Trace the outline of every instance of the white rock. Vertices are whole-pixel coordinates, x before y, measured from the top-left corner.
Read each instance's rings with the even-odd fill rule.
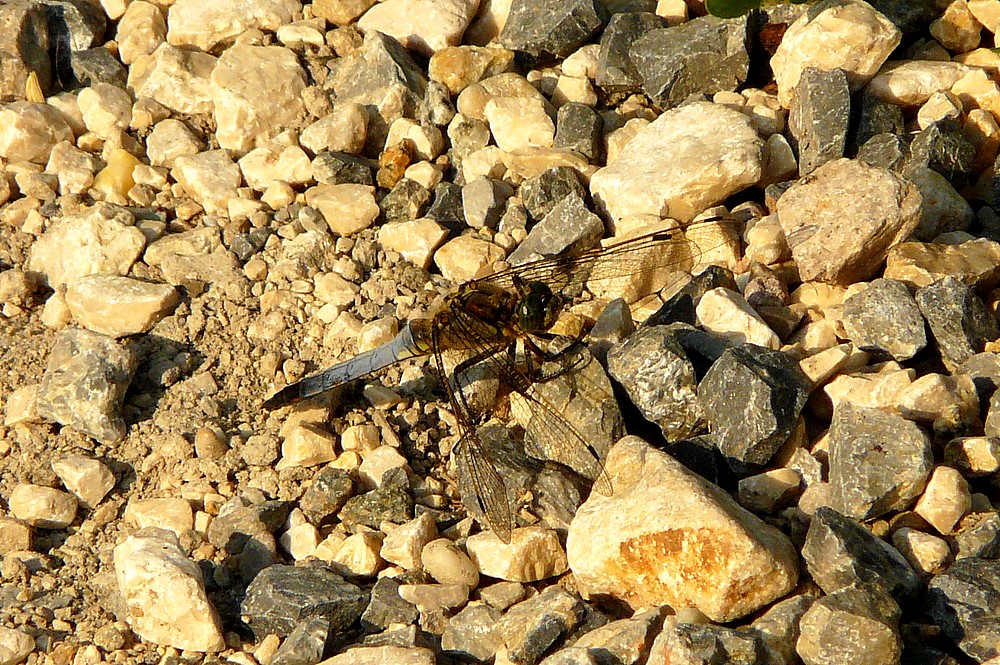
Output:
[[[184,190],[188,194],[203,207],[208,214],[224,216],[228,216],[228,200],[237,196],[237,188],[241,183],[241,174],[239,168],[231,159],[225,149],[204,151],[195,155],[184,155],[176,158],[170,174]]]
[[[888,64],[873,77],[866,90],[877,98],[890,103],[908,106],[919,106],[927,102],[933,94],[950,90],[954,84],[972,70],[964,64],[948,61],[931,61],[907,61]]]
[[[951,551],[949,545],[944,539],[903,526],[892,534],[892,544],[900,552],[916,572],[928,575],[932,575],[942,571],[951,558]]]
[[[532,582],[560,575],[567,570],[566,554],[555,531],[541,526],[513,528],[510,544],[505,544],[492,532],[482,532],[469,537],[465,545],[470,557],[483,575],[509,581]]]
[[[114,566],[119,589],[128,610],[126,614],[131,628],[140,638],[161,645],[189,651],[216,652],[226,648],[218,618],[206,595],[199,567],[185,555],[175,535],[169,531],[158,529],[148,529],[130,536],[114,549]]]
[[[8,507],[13,516],[34,527],[50,529],[61,529],[72,523],[77,511],[77,500],[72,494],[53,488],[24,483],[14,486],[8,500]]]
[[[782,344],[777,335],[746,301],[741,294],[722,287],[718,287],[707,292],[699,301],[696,310],[699,323],[707,330],[736,344],[751,343],[777,350]]]
[[[118,338],[149,331],[158,321],[171,312],[180,300],[179,294],[173,286],[146,282],[127,277],[112,275],[88,275],[67,283],[66,302],[75,319],[83,328]]]
[[[80,277],[99,273],[122,275],[126,274],[145,246],[146,240],[141,231],[131,225],[133,220],[130,213],[102,206],[96,206],[76,214],[65,216],[52,223],[42,236],[29,249],[28,269],[43,274],[50,288],[56,288]],[[65,247],[73,247],[73,252],[67,252]]]
[[[58,178],[60,194],[81,194],[89,189],[93,184],[95,175],[102,165],[98,158],[77,148],[67,141],[62,141],[53,146],[44,172],[55,174]]]
[[[468,600],[469,588],[463,585],[449,584],[401,584],[397,592],[401,598],[415,606],[424,614],[460,607]]]
[[[980,42],[980,33],[982,26],[976,19],[970,9],[968,3],[963,0],[956,2],[950,2],[941,16],[930,23],[929,30],[930,34],[944,47],[952,52],[963,53],[976,49]]]
[[[371,451],[365,455],[364,460],[358,470],[360,479],[363,486],[370,488],[381,486],[383,476],[387,471],[395,469],[403,469],[408,470],[408,460],[395,448],[388,445],[383,445]],[[362,349],[361,344],[358,349]]]
[[[435,652],[427,648],[415,647],[389,646],[365,647],[354,647],[323,661],[323,665],[436,665]]]
[[[161,9],[154,4],[140,0],[135,0],[129,4],[127,10],[118,23],[116,33],[119,56],[124,64],[129,65],[139,57],[151,54],[158,46],[166,41],[167,33],[167,26],[165,17]]]
[[[363,105],[347,102],[339,102],[334,105],[332,112],[303,129],[299,139],[302,146],[314,154],[326,151],[342,152],[354,155],[360,154],[366,141],[368,113]]]
[[[282,444],[282,456],[277,465],[278,470],[294,467],[304,467],[320,465],[336,459],[336,437],[323,429],[309,423],[299,423],[290,428]]]
[[[720,202],[731,194],[756,183],[761,176],[763,143],[744,113],[718,105],[698,102],[667,111],[637,133],[613,163],[597,171],[590,180],[590,189],[596,203],[617,220],[628,215],[651,214],[688,221],[707,208]]]
[[[26,660],[36,647],[34,637],[24,632],[10,628],[0,626],[0,662],[4,665],[18,665]]]
[[[429,514],[425,513],[411,521],[394,527],[382,527],[386,534],[379,555],[388,562],[400,566],[406,570],[412,570],[421,566],[421,553],[426,545],[437,537],[437,529],[434,520]]]
[[[420,560],[425,570],[438,582],[442,584],[460,584],[470,588],[476,588],[479,583],[479,571],[467,554],[452,541],[446,538],[439,538],[426,544],[421,552]]]
[[[971,509],[971,493],[967,482],[956,469],[941,465],[935,467],[921,496],[913,510],[928,522],[941,534],[950,534],[958,522]]]
[[[840,69],[846,74],[851,91],[857,91],[865,85],[879,69],[901,40],[902,34],[885,16],[861,0],[843,0],[826,6],[818,13],[806,12],[788,27],[777,50],[771,60],[771,66],[778,85],[778,96],[783,108],[790,108],[794,91],[805,68],[812,67],[825,70]]]
[[[199,0],[176,0],[170,7],[168,15],[169,37],[170,43],[177,46],[193,46],[207,53],[223,43],[231,41],[249,30],[256,29],[272,31],[285,24],[291,23],[301,12],[301,4],[296,0],[228,0],[206,3]]]
[[[332,561],[335,568],[351,575],[370,577],[376,575],[386,564],[379,555],[383,536],[379,533],[366,531],[349,536],[340,546]]]
[[[146,140],[147,155],[151,165],[171,167],[175,159],[181,156],[195,155],[204,149],[204,142],[183,122],[174,118],[169,118],[156,123]]]
[[[323,184],[311,187],[305,191],[306,203],[320,211],[333,234],[341,236],[349,236],[372,225],[379,215],[380,210],[374,196],[375,188],[371,186],[349,183],[342,184]]]
[[[415,158],[421,160],[432,160],[438,157],[445,149],[444,137],[441,131],[433,125],[424,125],[409,118],[398,118],[390,125],[385,144],[386,149],[398,145],[407,139],[412,143]]]
[[[570,527],[567,546],[570,565],[580,590],[588,595],[609,594],[635,607],[670,606],[696,608],[715,621],[726,622],[751,613],[794,588],[798,577],[798,554],[786,536],[737,505],[727,493],[686,469],[677,461],[635,437],[626,437],[613,447],[604,465],[615,490],[610,497],[595,492],[579,509]]]
[[[407,49],[429,56],[439,49],[460,44],[464,32],[475,15],[480,4],[479,0],[383,0],[367,11],[357,22],[357,27],[364,33],[378,31],[393,36]]]
[[[995,34],[1000,31],[1000,1],[996,0],[969,0],[967,4],[969,10],[980,24],[990,32]]]
[[[225,50],[211,74],[211,93],[215,104],[216,136],[221,148],[243,152],[250,149],[255,141],[270,138],[283,128],[295,123],[305,111],[303,96],[306,85],[306,76],[294,52],[284,47],[239,44]]]
[[[81,455],[69,455],[52,462],[53,471],[57,474],[64,485],[85,504],[92,507],[97,506],[114,486],[116,482],[115,476],[106,465],[99,460]]]
[[[47,104],[27,102],[13,102],[0,106],[0,156],[9,162],[31,162],[44,165],[48,160],[51,149],[61,141],[74,141],[73,133],[64,115],[54,107]]]
[[[520,97],[494,97],[485,104],[483,115],[488,122],[495,141],[501,149],[508,152],[531,146],[542,147],[552,147],[555,133],[555,126],[548,114],[542,101],[534,98]]]
[[[293,185],[303,185],[313,180],[313,174],[311,160],[302,148],[295,146],[275,146],[269,145],[253,149],[237,161],[247,185],[259,192],[263,192],[275,181],[283,181]]]
[[[10,426],[22,423],[37,423],[45,421],[37,414],[37,403],[39,384],[31,384],[16,389],[10,392],[4,401],[4,425]]]
[[[389,250],[398,252],[407,260],[425,269],[429,267],[435,250],[448,236],[448,230],[432,219],[425,218],[402,222],[393,222],[382,225],[379,229],[378,239],[380,245]]]
[[[133,102],[127,91],[111,84],[99,82],[81,90],[78,96],[78,103],[86,128],[104,140],[108,140],[116,136],[130,126]]]
[[[310,523],[303,523],[288,528],[281,536],[279,541],[282,546],[297,562],[314,555],[320,541],[318,529]]]
[[[148,97],[177,112],[188,114],[210,114],[214,107],[210,77],[218,59],[203,52],[186,50],[164,43],[159,46],[151,55],[138,57],[129,69],[128,86],[133,91],[136,98]]]
[[[440,247],[434,255],[434,262],[444,277],[456,283],[460,283],[492,273],[494,264],[505,256],[502,248],[486,240],[467,235],[463,235],[453,239]]]
[[[176,497],[171,498],[136,499],[129,502],[124,514],[125,519],[135,524],[140,528],[154,527],[170,531],[179,536],[194,527],[194,514],[191,504],[184,498]]]

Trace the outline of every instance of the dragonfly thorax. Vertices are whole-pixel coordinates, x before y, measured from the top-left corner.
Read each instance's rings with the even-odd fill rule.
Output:
[[[533,281],[523,285],[522,297],[518,303],[516,313],[518,326],[525,332],[534,332],[545,331],[553,325],[558,317],[562,302],[561,297],[555,293],[544,283]]]

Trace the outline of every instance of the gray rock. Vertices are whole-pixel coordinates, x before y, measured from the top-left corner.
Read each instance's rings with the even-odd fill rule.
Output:
[[[905,509],[923,490],[933,465],[933,456],[929,437],[920,427],[898,414],[842,402],[835,407],[829,434],[829,481],[832,488],[832,505],[842,513],[859,520],[865,520],[881,516],[890,511]]]
[[[534,177],[526,179],[519,188],[518,194],[532,218],[536,220],[541,220],[557,205],[569,196],[576,196],[583,199],[586,193],[575,170],[565,165],[549,169]]]
[[[630,56],[629,50],[634,43],[651,31],[668,27],[664,18],[648,12],[614,13],[602,34],[595,83],[608,95],[625,95],[637,92],[641,89],[643,81]]]
[[[100,6],[86,0],[41,0],[47,14],[51,39],[67,47],[67,51],[78,51],[97,46],[103,43],[107,26],[107,16]]]
[[[325,567],[317,565],[305,566],[273,565],[261,571],[250,584],[241,606],[241,612],[258,640],[271,633],[286,637],[304,619],[314,616],[323,617],[329,621],[329,630],[333,633],[343,632],[358,620],[367,605],[368,594]]]
[[[346,153],[332,152],[324,152],[317,155],[312,162],[313,175],[320,184],[343,184],[347,183],[367,185],[374,185],[371,165],[365,160]]]
[[[727,20],[707,16],[696,18],[677,26],[651,31],[633,44],[629,52],[630,58],[643,82],[643,90],[661,108],[673,108],[696,93],[710,95],[722,91],[735,91],[747,77],[749,66],[749,53],[747,47],[747,17]]]
[[[446,85],[438,81],[428,81],[423,102],[420,111],[420,119],[432,125],[439,126],[445,126],[449,124],[456,114],[456,110],[450,98],[450,93]]]
[[[965,518],[961,523],[961,529],[954,535],[954,542],[957,549],[955,554],[956,559],[969,558],[975,558],[996,559],[1000,558],[1000,513],[993,511],[985,513],[975,513],[971,516]]]
[[[540,222],[534,226],[525,239],[509,257],[508,261],[513,265],[518,265],[538,256],[551,256],[565,252],[580,251],[595,246],[604,234],[604,222],[595,214],[589,210],[581,197],[574,195],[566,197],[550,210]]]
[[[325,646],[330,634],[330,622],[325,616],[317,615],[308,617],[299,622],[278,648],[270,661],[269,665],[314,665],[322,660]]]
[[[298,504],[312,524],[320,525],[334,517],[353,493],[353,483],[349,474],[346,470],[327,466],[322,469],[315,477],[300,499]]]
[[[600,0],[515,0],[511,3],[507,20],[499,36],[499,43],[512,50],[524,52],[535,58],[550,57],[565,57],[579,47],[605,23],[606,11]]]
[[[624,342],[636,329],[627,302],[621,298],[617,298],[609,303],[597,318],[588,336],[588,347],[593,355],[606,369],[608,351],[613,347]]]
[[[70,58],[68,75],[80,86],[90,86],[96,83],[108,83],[122,88],[126,87],[127,71],[123,65],[103,46],[73,52]]]
[[[1000,386],[1000,356],[990,352],[984,352],[975,355],[959,365],[955,373],[969,375],[973,380],[982,405],[988,404],[990,398]]]
[[[448,125],[447,133],[451,143],[452,149],[459,159],[463,158],[476,151],[489,145],[491,135],[488,123],[483,119],[462,117],[456,119]]]
[[[926,599],[928,613],[941,628],[944,634],[964,652],[979,662],[984,662],[1000,655],[1000,560],[970,557],[958,560],[947,570],[930,581]]]
[[[676,662],[695,663],[707,665],[714,662],[748,665],[764,665],[763,654],[764,648],[761,636],[754,631],[743,628],[731,628],[714,624],[690,623],[668,621],[654,642],[649,657],[649,663],[669,663]]]
[[[375,632],[385,630],[392,624],[404,624],[415,623],[419,617],[419,613],[416,607],[399,596],[400,580],[388,577],[378,579],[371,590],[369,602],[361,616],[361,624],[364,629]]]
[[[952,183],[958,185],[963,184],[973,169],[973,163],[977,151],[975,146],[962,133],[961,126],[955,122],[940,122],[931,125],[918,133],[910,144],[910,158],[907,165],[918,164],[937,171]]]
[[[587,620],[577,631],[578,636],[572,645],[577,648],[586,648],[590,653],[595,655],[598,663],[639,663],[645,658],[663,624],[665,611],[663,607],[640,613],[630,618],[607,622],[597,626],[587,625]],[[592,617],[597,612],[589,612],[588,619]]]
[[[898,361],[909,359],[925,347],[927,341],[925,323],[916,302],[906,285],[899,281],[888,279],[878,279],[873,281],[869,287],[845,300],[843,320],[849,339],[863,350],[889,356]]]
[[[895,134],[883,133],[874,136],[867,140],[857,151],[857,160],[870,166],[883,168],[896,171],[902,170],[909,156],[909,148],[905,140]]]
[[[497,228],[506,202],[514,193],[510,185],[503,181],[489,178],[479,178],[462,187],[462,199],[463,211],[466,222],[471,228]]]
[[[381,486],[369,492],[348,499],[339,513],[341,520],[349,524],[362,524],[377,530],[384,520],[399,524],[413,519],[413,500],[408,489],[408,483],[404,469],[396,468],[387,472],[383,477]]]
[[[860,524],[828,507],[820,507],[813,515],[801,552],[811,576],[825,593],[832,594],[861,583],[877,583],[898,602],[903,604],[916,598],[923,588],[920,580],[900,553],[887,543],[878,538]]]
[[[907,36],[925,29],[926,24],[932,21],[940,16],[940,11],[932,0],[910,0],[909,2],[901,3],[894,0],[871,0],[869,4],[884,15]]]
[[[608,371],[624,388],[632,401],[647,419],[657,424],[668,441],[683,439],[694,433],[703,423],[704,415],[698,400],[696,375],[694,367],[672,331],[666,326],[642,327],[623,343],[610,348],[607,357]]]
[[[120,442],[126,435],[126,426],[121,410],[125,394],[138,364],[135,354],[129,347],[107,336],[80,329],[66,329],[58,334],[39,388],[36,410],[41,417],[78,430],[100,442],[108,444]]]
[[[360,104],[379,104],[388,93],[401,92],[415,110],[425,94],[427,80],[421,67],[415,63],[407,51],[394,38],[376,31],[367,35],[360,49],[345,58],[332,73],[325,86],[332,88],[339,102],[351,101]]]
[[[600,117],[595,110],[588,106],[577,102],[567,102],[560,107],[557,113],[557,124],[553,147],[574,150],[582,155],[589,161],[593,163],[599,155],[601,150],[601,131],[602,123]]]
[[[205,534],[210,543],[234,556],[233,562],[240,577],[245,580],[255,579],[259,572],[277,562],[277,541],[274,534],[286,519],[291,506],[287,502],[274,500],[267,501],[261,496],[254,497],[238,496],[225,503]]]
[[[561,532],[566,532],[579,506],[584,502],[579,487],[579,478],[561,465],[547,465],[542,467],[534,479],[532,490],[531,512],[539,517],[543,525]]]
[[[496,626],[501,615],[499,611],[485,604],[471,604],[454,616],[450,618],[442,636],[441,647],[447,653],[474,659],[483,662],[489,662],[503,644],[502,635]]]
[[[786,354],[754,345],[745,344],[726,351],[710,368],[698,387],[698,397],[713,432],[717,435],[720,450],[730,463],[739,469],[766,464],[792,432],[811,389],[810,381]]]
[[[899,630],[900,608],[890,595],[877,585],[861,584],[843,589],[816,600],[801,618],[796,650],[805,662],[817,665],[849,663],[899,663],[902,641]]]
[[[844,156],[851,111],[851,97],[846,75],[839,69],[825,70],[807,67],[802,73],[796,89],[797,94],[789,113],[788,126],[794,140],[793,147],[797,150],[800,176],[807,175],[824,163]]]
[[[812,595],[795,595],[775,603],[763,614],[753,621],[751,627],[759,633],[769,656],[767,662],[776,665],[792,665],[798,661],[795,646],[799,633],[800,620],[815,600]]]
[[[948,276],[918,290],[915,297],[921,312],[927,321],[939,351],[946,366],[953,368],[982,351],[986,343],[995,340],[1000,334],[997,320],[972,289],[953,277]]]
[[[538,662],[545,653],[578,625],[583,618],[584,608],[583,602],[558,586],[552,586],[536,596],[514,606],[500,619],[497,628],[507,646],[510,659],[519,665],[532,665]]]
[[[0,4],[0,50],[5,54],[4,75],[0,80],[0,93],[12,96],[23,96],[27,79],[31,72],[36,73],[42,90],[47,94],[52,90],[52,68],[48,55],[51,38],[49,32],[47,13],[45,7],[39,3],[29,2],[17,2]]]
[[[432,195],[430,191],[422,185],[407,178],[403,178],[396,183],[388,194],[381,200],[380,205],[384,219],[388,222],[410,221],[421,217],[421,213],[430,201]]]
[[[899,137],[905,136],[905,121],[901,107],[887,102],[864,90],[859,97],[857,126],[849,136],[848,153],[853,154],[864,144],[877,135],[888,134]]]

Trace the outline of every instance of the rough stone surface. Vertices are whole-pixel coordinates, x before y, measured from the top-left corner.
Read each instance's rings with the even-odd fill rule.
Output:
[[[971,557],[957,560],[948,570],[931,580],[927,594],[927,603],[929,614],[941,627],[945,635],[970,657],[983,662],[1000,655],[1000,615],[996,612],[1000,605],[997,595],[1000,582],[998,560]]]
[[[928,344],[925,323],[916,302],[904,283],[895,280],[877,279],[872,281],[869,287],[845,300],[844,305],[844,326],[850,340],[863,350],[887,355],[896,360],[902,361],[911,358]]]

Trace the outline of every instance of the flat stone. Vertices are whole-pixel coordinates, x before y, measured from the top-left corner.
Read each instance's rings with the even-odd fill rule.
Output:
[[[823,281],[838,284],[849,284],[871,276],[892,246],[906,239],[919,223],[921,203],[919,192],[914,185],[887,170],[868,166],[854,160],[840,159],[825,164],[814,171],[809,178],[798,181],[782,195],[777,204],[777,214],[803,281]],[[866,196],[857,196],[858,191],[864,191]]]
[[[279,128],[294,124],[306,109],[302,100],[306,84],[306,75],[293,51],[282,47],[239,44],[225,50],[211,74],[211,93],[214,104],[214,115],[217,126],[215,135],[221,148],[242,152],[253,148],[253,143],[273,136]]]
[[[357,27],[364,33],[378,31],[394,37],[406,48],[426,56],[431,56],[440,49],[459,45],[463,34],[476,13],[479,4],[478,0],[386,0],[376,4],[358,20]]]
[[[130,627],[141,638],[156,644],[184,650],[207,652],[221,651],[225,646],[218,617],[207,597],[199,567],[185,555],[176,536],[172,532],[153,528],[131,535],[114,549],[114,568],[119,590],[127,607]]]
[[[342,236],[348,236],[371,226],[380,213],[380,209],[374,198],[375,188],[369,185],[351,184],[321,184],[308,189],[305,194],[307,204],[319,210],[332,232]]]
[[[51,105],[21,101],[16,101],[0,106],[0,156],[9,162],[18,162],[22,161],[45,164],[54,145],[62,141],[73,141],[73,131],[61,112]]]
[[[78,502],[74,496],[58,489],[20,482],[13,488],[8,499],[9,508],[12,516],[35,528],[54,529],[63,529],[72,523],[76,515]]]
[[[152,527],[171,531],[179,537],[194,527],[194,512],[189,501],[180,497],[167,498],[137,499],[130,500],[123,515],[125,519],[137,525],[140,529]]]
[[[213,112],[214,106],[210,77],[218,59],[204,52],[185,50],[164,42],[149,56],[138,56],[129,69],[128,88],[134,91],[135,96],[151,98],[174,111],[187,114],[208,114]]]
[[[161,319],[172,311],[181,298],[175,288],[169,285],[144,282],[131,278],[112,275],[90,275],[73,280],[67,285],[66,302],[78,323],[86,329],[116,338],[147,332]]]
[[[596,172],[590,180],[590,190],[595,202],[617,221],[626,216],[645,213],[686,221],[732,194],[757,182],[761,173],[763,144],[747,117],[738,111],[717,105],[698,102],[667,111],[637,133],[612,163]],[[636,180],[635,173],[645,173],[648,177]]]
[[[851,111],[851,99],[846,75],[840,69],[826,70],[807,67],[801,74],[788,120],[789,129],[795,140],[792,145],[799,157],[799,174],[803,176],[809,174],[824,163],[844,157]]]
[[[846,75],[852,92],[859,90],[872,78],[900,42],[902,34],[886,17],[868,4],[849,0],[827,0],[817,7],[801,15],[785,32],[780,45],[771,60],[771,66],[778,84],[778,95],[783,107],[789,108],[802,73],[808,66],[824,70],[841,69]]]
[[[124,396],[138,363],[135,353],[106,336],[79,329],[68,329],[59,333],[52,349],[39,391],[37,408],[40,417],[72,427],[103,443],[117,443],[125,437],[126,427],[121,411]]]
[[[502,45],[513,50],[524,52],[536,58],[544,56],[564,57],[586,42],[588,38],[601,28],[607,17],[602,4],[593,0],[572,0],[568,2],[561,0],[512,0],[504,26],[499,35],[499,40]]]
[[[230,43],[241,34],[254,29],[273,31],[285,24],[291,23],[300,11],[300,4],[292,0],[232,0],[228,2],[207,4],[200,3],[195,0],[179,0],[172,5],[168,13],[169,41],[176,46],[192,46],[204,52],[218,51],[217,47]]]
[[[957,244],[905,242],[891,248],[886,257],[885,277],[905,282],[912,288],[923,288],[946,277],[952,277],[976,289],[992,289],[1000,282],[1000,243],[986,238],[977,238]]]
[[[638,608],[666,604],[676,607],[695,607],[716,621],[729,621],[748,614],[790,591],[798,577],[796,551],[784,535],[738,506],[728,494],[684,468],[670,456],[653,449],[639,439],[628,437],[617,443],[604,463],[615,490],[611,497],[595,493],[581,506],[570,528],[567,544],[570,565],[580,589],[588,595],[608,594]]]

